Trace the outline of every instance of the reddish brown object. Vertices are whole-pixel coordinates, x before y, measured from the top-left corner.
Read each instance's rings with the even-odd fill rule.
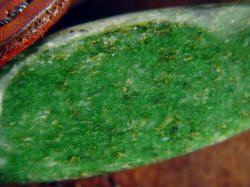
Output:
[[[24,1],[22,0],[0,0],[0,20],[4,19],[8,16],[8,12],[9,13],[22,2]]]
[[[114,187],[114,185],[110,180],[110,178],[106,175],[104,176],[99,176],[88,178],[79,179],[75,180],[65,181],[60,183],[62,186],[67,187]]]
[[[10,60],[25,49],[36,41],[45,34],[45,33],[54,23],[58,21],[61,16],[67,11],[70,5],[72,0],[34,0],[9,23],[0,27],[0,67]],[[4,19],[12,9],[16,7],[19,3],[24,1],[18,0],[0,0],[0,19]]]

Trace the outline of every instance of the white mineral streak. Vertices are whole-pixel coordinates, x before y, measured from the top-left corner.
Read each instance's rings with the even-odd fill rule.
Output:
[[[96,21],[75,26],[69,28],[52,35],[45,40],[47,42],[41,47],[45,49],[50,48],[54,48],[65,44],[70,41],[85,37],[91,35],[110,30],[111,29],[119,28],[122,26],[131,25],[145,22],[154,21],[159,22],[163,21],[172,22],[185,23],[199,27],[215,33],[218,37],[221,34],[225,35],[229,34],[230,28],[242,28],[237,26],[237,23],[232,23],[228,20],[226,15],[224,20],[221,16],[214,16],[211,20],[210,16],[218,14],[222,12],[227,15],[235,14],[235,9],[238,8],[244,13],[235,15],[239,20],[243,19],[247,15],[248,8],[243,6],[234,7],[234,10],[226,7],[222,7],[213,9],[213,15],[207,14],[212,10],[208,9],[215,5],[203,5],[205,6],[194,8],[179,8],[181,7],[155,10],[138,12],[139,13],[132,13],[119,16],[115,16],[110,18],[103,19]],[[213,24],[210,24],[212,20]]]
[[[2,158],[0,158],[0,168],[4,166],[6,163],[6,159]]]
[[[175,14],[178,9],[174,8],[170,8],[166,10],[165,9],[133,13],[127,14],[120,16],[115,16],[110,18],[98,20],[93,22],[75,26],[61,31],[47,38],[45,43],[44,48],[57,47],[65,44],[70,41],[85,37],[91,35],[100,33],[112,29],[119,28],[122,26],[131,25],[151,21],[178,21],[182,20],[183,21],[188,21],[195,16],[190,14],[190,11],[182,10],[182,15]],[[167,14],[168,16],[164,15]]]
[[[14,65],[10,71],[0,79],[0,116],[1,118],[2,110],[2,105],[4,93],[7,87],[11,81],[12,79],[17,73],[21,68],[22,67],[24,63],[21,63]]]

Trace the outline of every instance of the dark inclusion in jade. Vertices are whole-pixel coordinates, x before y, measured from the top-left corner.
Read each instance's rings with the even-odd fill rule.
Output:
[[[249,46],[246,41],[250,34],[248,29],[228,41],[215,36],[200,28],[191,25],[165,22],[157,23],[153,22],[124,27],[96,35],[89,36],[52,50],[45,50],[31,63],[25,64],[9,84],[3,98],[1,122],[1,127],[0,178],[1,183],[10,183],[14,181],[18,183],[47,181],[87,176],[134,167],[183,154],[224,139],[249,128],[249,92]]]

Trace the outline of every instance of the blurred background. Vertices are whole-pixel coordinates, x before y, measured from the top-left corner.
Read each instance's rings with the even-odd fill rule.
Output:
[[[175,6],[185,6],[203,4],[220,3],[224,3],[233,2],[237,0],[73,0],[73,4],[72,7],[64,17],[55,25],[50,29],[50,33],[58,30],[63,28],[82,23],[95,20],[112,16],[126,13],[144,10],[159,8]]]
[[[119,187],[250,187],[250,130],[225,142],[204,149],[200,151],[158,163],[129,170],[88,178],[58,182],[45,183],[41,184],[19,185],[21,187],[27,186],[32,187],[39,187],[43,186],[48,187]],[[74,0],[71,8],[68,12],[48,33],[49,34],[64,28],[74,25],[112,16],[136,11],[174,6],[187,5],[187,6],[200,4],[219,3],[228,3],[234,0]]]

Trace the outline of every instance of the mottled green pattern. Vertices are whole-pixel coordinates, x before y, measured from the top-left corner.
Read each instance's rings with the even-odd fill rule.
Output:
[[[132,167],[153,162],[183,154],[222,140],[249,128],[250,124],[249,120],[250,104],[249,100],[250,86],[249,41],[250,31],[247,27],[237,34],[232,35],[228,38],[220,38],[199,27],[184,23],[171,23],[162,21],[158,23],[150,22],[133,25],[72,41],[59,48],[44,51],[36,57],[34,62],[26,64],[21,68],[8,87],[3,98],[1,122],[0,183],[17,183],[47,181],[93,175]]]

